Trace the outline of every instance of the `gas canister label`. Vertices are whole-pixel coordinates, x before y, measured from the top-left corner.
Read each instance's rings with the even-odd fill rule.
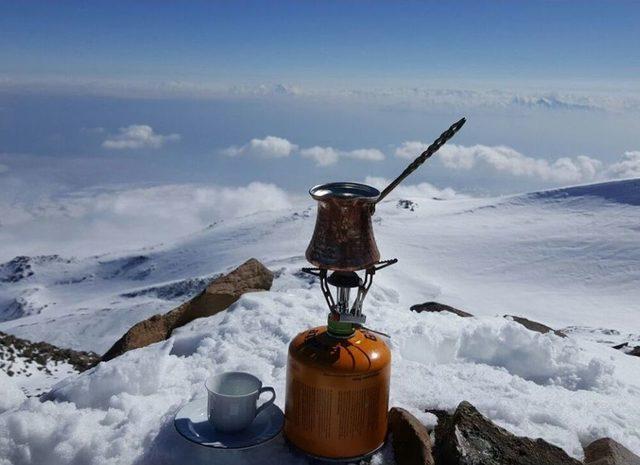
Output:
[[[385,385],[363,386],[345,390],[309,386],[295,379],[291,384],[291,416],[287,419],[297,428],[303,428],[307,434],[311,434],[324,439],[348,439],[358,437],[367,433],[377,431],[380,427],[380,422],[386,420],[386,410],[387,402]],[[383,410],[381,416],[381,406]]]

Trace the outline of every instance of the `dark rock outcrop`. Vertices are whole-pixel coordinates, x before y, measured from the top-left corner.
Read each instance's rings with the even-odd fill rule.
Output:
[[[399,465],[434,465],[434,460],[432,454],[432,446],[429,434],[425,426],[421,423],[412,415],[404,409],[393,407],[389,413],[389,430],[392,435],[392,443],[394,452],[395,462]]]
[[[221,275],[217,275],[206,278],[202,277],[185,279],[165,284],[138,289],[121,294],[121,297],[130,298],[134,298],[142,296],[153,296],[160,299],[169,300],[192,297],[204,290],[211,280]]]
[[[73,366],[79,373],[96,365],[100,360],[100,356],[92,352],[77,351],[70,349],[61,348],[45,342],[33,342],[0,332],[0,366],[10,377],[33,368],[47,372],[49,363],[67,363]]]
[[[472,317],[473,315],[464,311],[455,308],[447,305],[436,302],[431,301],[420,304],[413,305],[409,310],[420,313],[423,312],[450,312],[462,317]]]
[[[530,330],[544,334],[550,332],[552,332],[558,336],[564,338],[568,336],[560,330],[555,330],[552,328],[543,324],[526,318],[513,315],[505,315],[503,317],[520,324]]]
[[[496,425],[477,411],[469,402],[463,401],[458,406],[454,414],[450,415],[443,411],[435,410],[429,412],[438,416],[438,424],[435,430],[436,443],[434,456],[438,465],[581,465],[581,463],[567,455],[561,448],[550,444],[543,440],[516,436]]]
[[[613,348],[622,351],[628,355],[630,355],[640,357],[640,346],[635,346],[631,345],[627,342],[621,344],[619,344],[612,347]]]
[[[161,315],[155,315],[134,325],[103,355],[102,361],[110,360],[130,350],[146,346],[167,339],[171,334],[173,330],[201,317],[211,316],[225,309],[238,300],[243,293],[270,290],[273,280],[273,273],[256,259],[250,259],[228,274],[215,279],[200,294],[165,314]]]
[[[640,465],[640,458],[622,445],[610,438],[601,438],[591,443],[584,448],[585,456],[584,465]]]
[[[403,199],[399,199],[396,205],[398,207],[396,208],[411,210],[409,211],[414,211],[417,206],[418,208],[418,204],[410,200]]]
[[[18,256],[10,261],[2,264],[0,264],[0,282],[15,283],[34,275],[33,269],[32,269],[30,257],[24,256]]]
[[[0,264],[0,283],[16,283],[25,280],[34,276],[34,265],[46,265],[50,263],[71,263],[73,259],[64,259],[58,255],[38,255],[33,257],[25,256],[17,256],[7,262]]]

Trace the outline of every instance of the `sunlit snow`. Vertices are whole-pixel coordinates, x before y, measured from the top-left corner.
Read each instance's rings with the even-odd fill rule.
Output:
[[[515,434],[542,438],[581,458],[582,445],[602,436],[609,436],[640,453],[640,360],[595,341],[590,332],[603,329],[638,335],[640,329],[640,179],[534,194],[490,199],[405,197],[417,204],[413,210],[399,207],[395,198],[376,209],[374,226],[382,258],[399,258],[399,263],[377,274],[364,308],[368,327],[388,333],[393,355],[391,405],[404,407],[431,426],[436,420],[425,408],[453,409],[462,399],[472,402],[481,412]],[[291,210],[262,213],[226,221],[174,243],[150,248],[133,255],[33,261],[33,276],[0,287],[2,301],[23,297],[37,310],[0,324],[0,329],[34,340],[46,340],[59,345],[104,352],[132,323],[175,306],[202,285],[189,279],[225,272],[253,256],[277,273],[272,291],[245,295],[227,311],[180,327],[170,340],[135,351],[59,382],[44,399],[25,399],[6,376],[0,376],[2,392],[10,392],[0,403],[0,454],[10,463],[152,464],[175,463],[306,463],[304,458],[291,452],[281,437],[252,451],[228,453],[203,449],[182,439],[173,429],[172,416],[183,403],[204,394],[203,380],[212,372],[238,369],[252,372],[277,390],[276,404],[283,406],[288,342],[301,330],[324,323],[327,311],[318,285],[299,272],[316,217],[310,201]],[[536,333],[502,317],[506,314],[522,315],[557,328],[581,326],[567,338]],[[450,304],[475,314],[477,318],[461,318],[451,314],[412,313],[409,306],[429,300]],[[391,463],[392,455],[387,448],[374,458],[374,463]]]

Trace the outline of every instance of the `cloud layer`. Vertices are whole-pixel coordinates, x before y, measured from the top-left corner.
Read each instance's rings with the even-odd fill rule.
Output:
[[[575,182],[595,179],[596,175],[601,168],[602,163],[595,159],[581,155],[573,158],[563,157],[551,162],[545,159],[528,157],[509,147],[503,146],[494,146],[476,145],[468,147],[454,144],[447,144],[440,149],[439,158],[445,166],[455,169],[471,169],[479,162],[483,162],[497,170],[517,176],[537,177],[545,181],[568,182]]]
[[[435,157],[447,168],[457,170],[471,170],[480,164],[509,175],[536,178],[546,182],[567,183],[575,183],[640,176],[640,151],[626,151],[621,160],[607,166],[599,160],[585,155],[562,157],[552,160],[527,156],[508,146],[489,146],[480,144],[466,146],[449,143],[443,146]],[[282,137],[268,136],[263,139],[254,138],[244,145],[227,147],[219,152],[227,156],[259,156],[265,158],[284,158],[295,155],[313,160],[318,167],[325,167],[333,165],[343,159],[355,159],[369,161],[381,161],[385,159],[384,153],[377,148],[366,148],[351,150],[342,150],[329,146],[315,146],[302,148]],[[395,156],[409,160],[413,160],[429,146],[425,142],[412,140],[404,142],[394,149]]]
[[[10,202],[6,196],[0,196],[0,243],[4,244],[0,251],[0,263],[19,255],[60,254],[66,256],[85,256],[129,250],[165,242],[171,243],[187,235],[202,230],[215,223],[266,211],[283,210],[299,205],[301,198],[288,192],[273,184],[254,182],[242,186],[230,187],[194,184],[175,184],[150,187],[95,189],[68,192],[62,195],[44,194],[30,202]],[[432,197],[447,199],[459,196],[452,188],[439,189],[428,183],[401,184],[390,196],[390,200],[411,197]],[[365,183],[382,188],[391,180],[378,177],[367,177]],[[311,199],[304,195],[304,205],[310,205]]]
[[[447,168],[462,170],[470,170],[479,164],[483,164],[496,170],[515,176],[524,176],[537,178],[542,180],[562,183],[583,182],[614,178],[633,177],[640,176],[640,151],[626,151],[621,160],[606,167],[601,161],[585,155],[580,155],[573,157],[562,157],[552,161],[546,159],[527,156],[507,146],[488,146],[479,144],[471,146],[466,146],[454,144],[446,144],[441,148],[436,156]],[[427,148],[428,144],[418,141],[406,141],[395,149],[395,155],[401,158],[413,159]]]
[[[118,150],[127,149],[138,149],[149,148],[156,149],[161,147],[167,142],[172,142],[179,141],[181,137],[179,134],[173,134],[163,135],[155,133],[152,127],[148,125],[132,125],[120,128],[117,134],[108,136],[101,145],[105,148]]]
[[[284,138],[273,136],[268,136],[263,139],[253,139],[241,146],[230,146],[220,151],[221,154],[232,157],[248,155],[259,156],[266,158],[280,158],[287,157],[295,153],[299,154],[300,156],[314,160],[317,166],[323,167],[332,165],[338,162],[342,158],[347,158],[371,161],[380,161],[385,159],[385,155],[380,150],[373,148],[365,148],[348,151],[336,149],[332,147],[326,147],[316,146],[300,149],[298,145],[291,142]]]
[[[181,184],[129,189],[74,192],[66,197],[45,197],[32,204],[0,202],[0,216],[2,223],[0,230],[0,241],[3,245],[0,260],[5,260],[20,254],[32,255],[53,253],[83,255],[89,255],[134,248],[176,239],[182,236],[202,229],[214,222],[264,211],[288,208],[292,205],[290,196],[283,190],[272,184],[253,182],[245,186],[225,187],[205,185]]]
[[[159,98],[174,97],[200,99],[215,98],[258,99],[290,99],[327,102],[366,103],[389,105],[398,105],[404,108],[476,108],[498,110],[512,109],[517,110],[635,112],[640,111],[640,94],[634,88],[624,91],[609,84],[612,89],[596,90],[592,88],[580,91],[561,83],[538,89],[514,87],[510,89],[499,88],[487,89],[463,87],[448,88],[436,83],[430,86],[410,86],[399,83],[394,86],[367,87],[362,84],[350,89],[336,84],[316,88],[289,83],[269,82],[254,84],[240,84],[221,81],[146,79],[142,80],[81,78],[65,76],[50,76],[43,78],[29,78],[6,75],[0,77],[0,90],[6,91],[70,95],[92,95],[131,98]]]

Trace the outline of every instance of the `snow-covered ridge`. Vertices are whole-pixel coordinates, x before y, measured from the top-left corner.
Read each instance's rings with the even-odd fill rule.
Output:
[[[595,184],[574,186],[538,192],[529,194],[530,197],[538,199],[559,199],[573,197],[580,197],[588,199],[593,198],[600,198],[607,201],[635,206],[640,206],[640,179],[626,179]]]
[[[379,277],[394,287],[402,280],[417,284],[402,291],[409,306],[426,297],[424,289],[430,289],[431,296],[484,314],[519,313],[559,327],[574,325],[600,326],[615,329],[640,331],[640,324],[630,329],[627,317],[639,309],[633,284],[640,279],[640,256],[635,243],[640,237],[640,180],[633,179],[490,199],[456,199],[438,202],[429,198],[406,198],[411,202],[386,201],[375,215],[377,237],[383,256],[400,258],[400,263]],[[136,321],[166,310],[199,291],[207,280],[254,255],[273,268],[289,261],[304,266],[303,255],[315,221],[314,213],[305,203],[290,211],[261,213],[219,223],[173,244],[149,247],[138,253],[77,259],[54,256],[19,257],[0,265],[0,322],[0,330],[77,349],[103,351]],[[593,299],[600,300],[609,317],[599,319]],[[491,284],[502,298],[496,303],[484,289]],[[533,295],[524,302],[511,285]],[[587,284],[597,290],[590,297]]]

